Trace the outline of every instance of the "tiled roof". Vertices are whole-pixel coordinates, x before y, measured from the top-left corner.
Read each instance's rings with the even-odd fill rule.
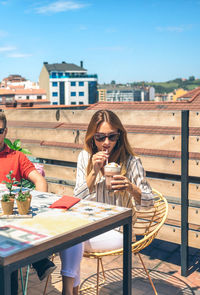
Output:
[[[190,98],[187,100],[180,101],[172,102],[174,101],[158,102],[151,101],[139,102],[99,102],[88,107],[88,110],[98,110],[102,109],[119,110],[131,110],[129,109],[136,110],[200,110],[200,87],[186,93],[185,95],[181,96],[181,98]]]
[[[46,94],[46,91],[43,89],[10,89],[0,88],[0,95],[8,95],[12,94],[17,95],[31,95],[38,94],[42,95]]]
[[[82,110],[87,108],[89,106],[87,105],[41,105],[39,106],[35,104],[31,107],[19,107],[21,106],[13,107],[9,107],[9,109],[17,109],[15,108],[20,109],[63,109],[78,110]],[[3,105],[1,105],[1,109],[7,109],[7,107]],[[43,102],[44,100],[42,99],[41,101]],[[26,102],[28,102],[27,100]],[[24,101],[25,103],[25,100]],[[37,101],[38,103],[38,100]]]
[[[8,84],[8,88],[13,89],[23,89],[26,87],[23,85],[14,85],[10,84],[9,86]]]
[[[55,71],[85,71],[87,70],[83,68],[74,64],[68,63],[62,62],[64,63],[56,63],[52,64],[44,63],[44,65],[46,68],[48,72]]]

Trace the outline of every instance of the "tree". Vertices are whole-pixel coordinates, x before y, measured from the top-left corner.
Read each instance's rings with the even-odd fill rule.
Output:
[[[194,81],[195,79],[195,77],[194,76],[190,76],[189,79],[189,81]]]

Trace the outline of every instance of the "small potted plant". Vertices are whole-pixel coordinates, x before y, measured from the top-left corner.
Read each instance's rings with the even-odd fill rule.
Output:
[[[22,180],[21,183],[21,188],[16,199],[18,210],[19,214],[21,215],[25,215],[29,212],[31,200],[32,195],[31,197],[30,191],[22,192]]]
[[[15,196],[12,191],[13,191],[13,185],[18,183],[17,182],[16,179],[13,177],[12,176],[13,171],[10,171],[8,175],[6,175],[6,176],[9,181],[3,181],[4,184],[5,182],[7,189],[8,187],[9,193],[3,195],[1,201],[1,203],[3,214],[8,215],[12,215],[13,213],[14,202]]]

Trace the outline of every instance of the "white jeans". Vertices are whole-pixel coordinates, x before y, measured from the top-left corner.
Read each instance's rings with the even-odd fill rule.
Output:
[[[78,286],[80,283],[80,264],[83,254],[83,243],[80,243],[70,248],[66,249],[61,252],[60,251],[61,265],[61,275],[74,278],[74,287]]]
[[[103,252],[107,251],[112,250],[123,248],[123,234],[116,230],[111,230],[107,232],[106,232],[91,239],[86,241],[84,247],[85,252]]]
[[[115,230],[111,230],[95,237],[85,242],[83,248],[83,243],[79,244],[67,249],[60,252],[61,264],[61,275],[66,276],[74,278],[74,287],[78,286],[80,283],[80,264],[83,254],[83,249],[84,247],[86,252],[102,252],[112,250],[119,249],[123,247],[123,234]]]

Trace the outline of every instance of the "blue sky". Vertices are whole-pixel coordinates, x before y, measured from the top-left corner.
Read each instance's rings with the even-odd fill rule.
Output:
[[[112,80],[121,83],[136,81],[165,81],[180,77],[187,78],[192,75],[200,79],[200,0],[70,0],[0,0],[0,80],[10,74],[19,74],[30,80],[37,81],[44,61],[53,63],[65,61],[79,65],[82,59],[84,66],[90,74],[98,73],[99,83],[108,83]]]

